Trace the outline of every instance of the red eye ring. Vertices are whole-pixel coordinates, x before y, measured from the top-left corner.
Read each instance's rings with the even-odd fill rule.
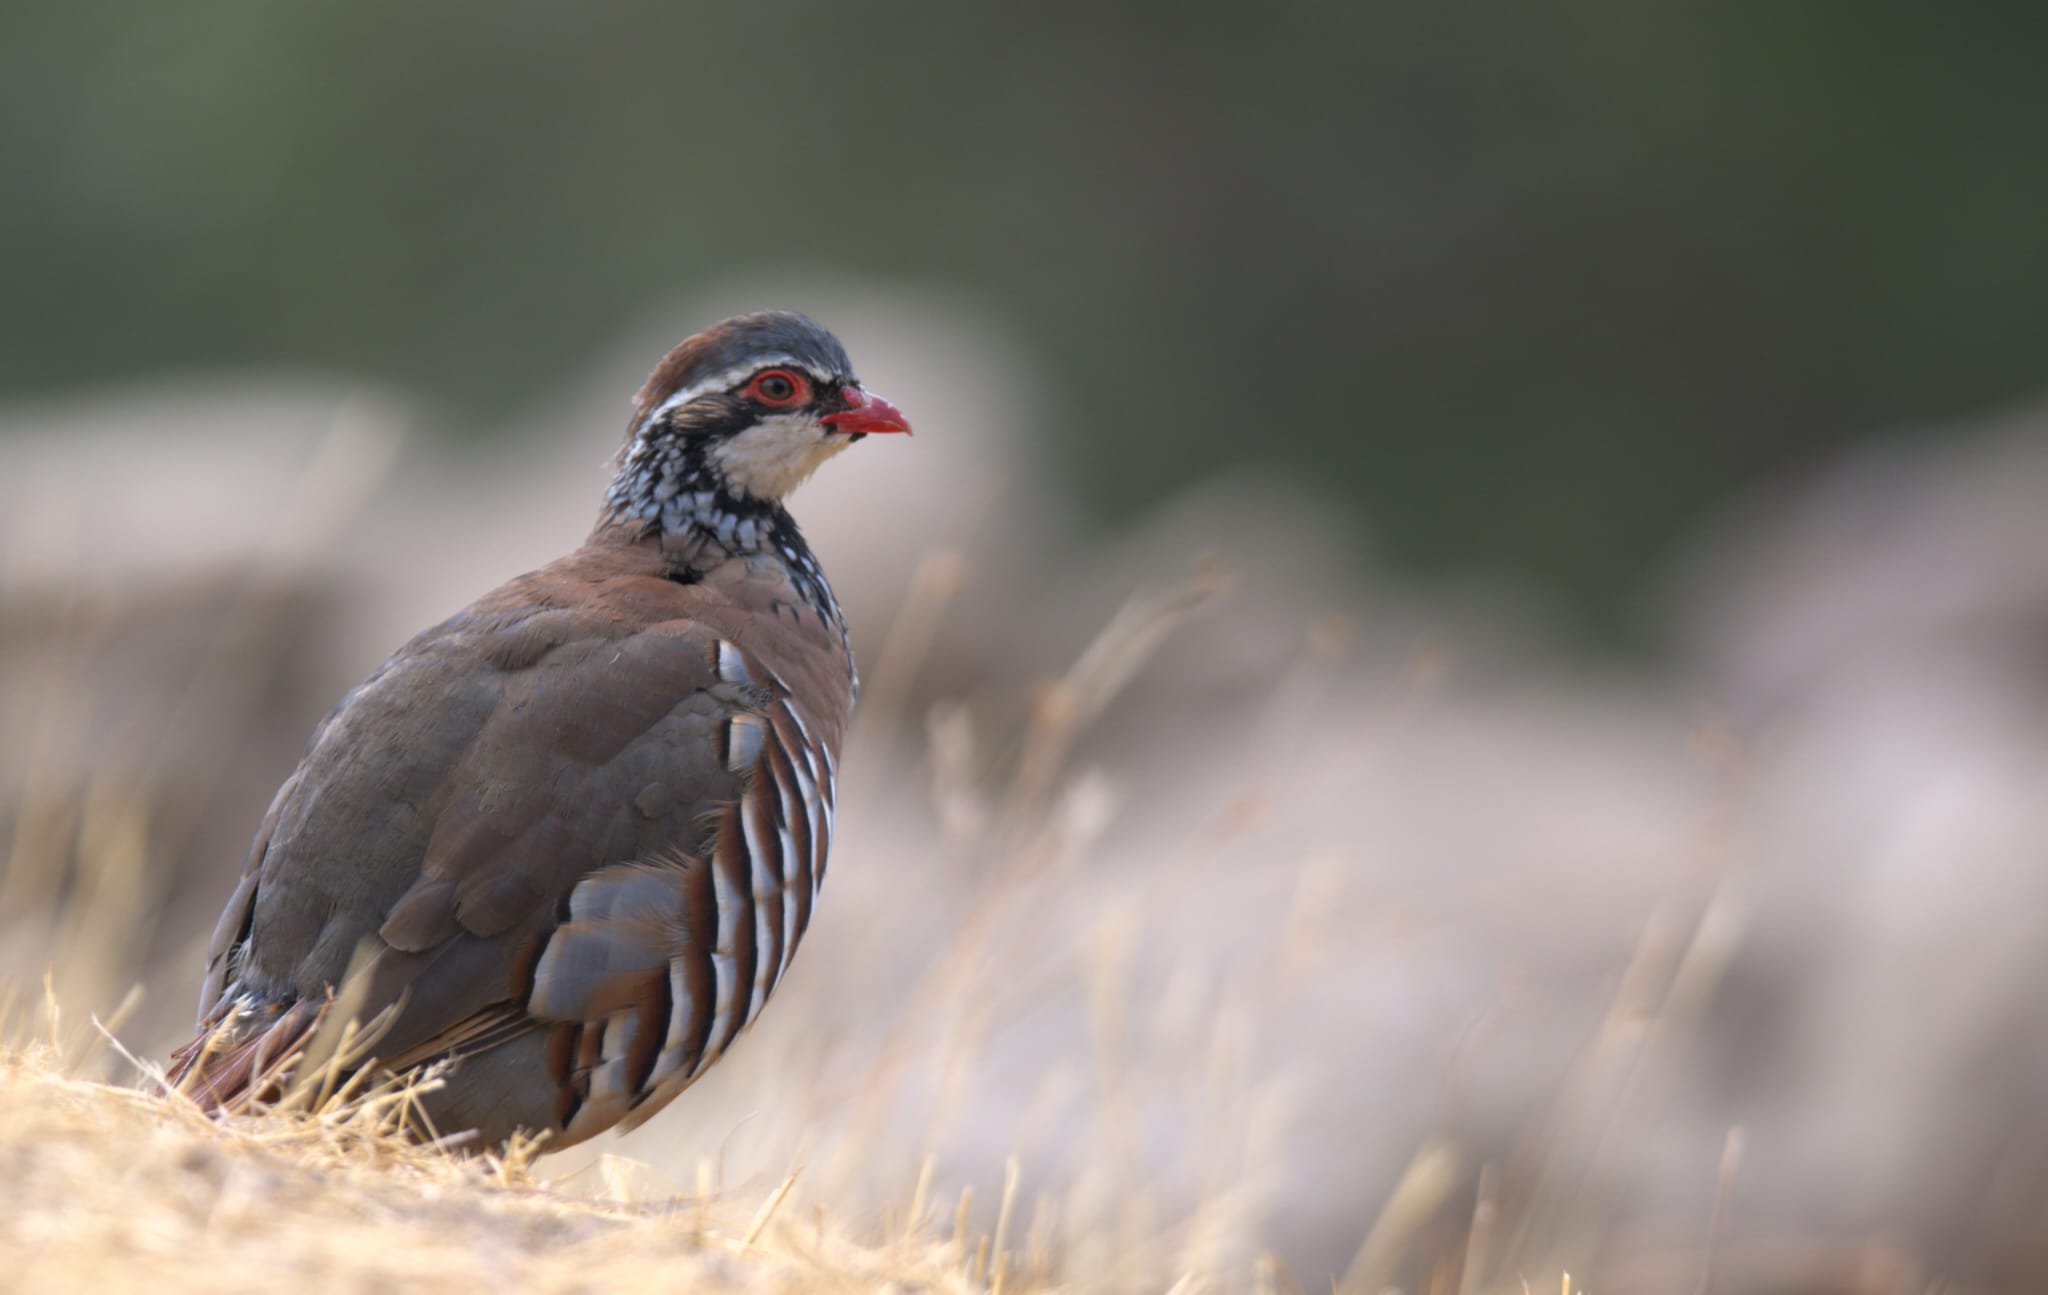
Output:
[[[750,380],[746,389],[748,396],[761,403],[773,407],[789,407],[802,402],[810,396],[809,382],[803,374],[786,368],[774,368],[759,373]]]

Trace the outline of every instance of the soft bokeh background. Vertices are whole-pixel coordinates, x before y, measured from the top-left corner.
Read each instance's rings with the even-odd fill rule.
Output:
[[[278,4],[12,6],[0,26],[0,980],[102,1015],[142,983],[122,1038],[159,1056],[187,1028],[200,948],[263,806],[326,706],[422,624],[576,543],[592,515],[630,392],[668,343],[730,309],[787,305],[825,319],[920,434],[844,456],[797,503],[852,615],[868,679],[827,905],[775,1008],[734,1057],[648,1129],[557,1161],[572,1186],[617,1153],[674,1190],[776,1181],[798,1159],[812,1200],[875,1225],[918,1192],[995,1219],[1015,1157],[1010,1245],[1074,1279],[1141,1290],[1190,1265],[1227,1287],[1271,1281],[1507,1290],[1569,1268],[1592,1290],[2033,1290],[2048,1282],[2048,1012],[2048,412],[2048,99],[2042,14],[1886,5],[1723,6],[971,8],[783,2],[750,6]]]

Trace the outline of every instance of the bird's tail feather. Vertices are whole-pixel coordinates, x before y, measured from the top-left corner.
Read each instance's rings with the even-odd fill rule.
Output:
[[[250,1007],[230,1002],[203,1021],[196,1037],[173,1053],[166,1067],[167,1082],[211,1113],[231,1113],[255,1104],[276,1102],[285,1092],[317,1031],[333,1009],[333,991],[318,999],[302,999],[285,1006]]]

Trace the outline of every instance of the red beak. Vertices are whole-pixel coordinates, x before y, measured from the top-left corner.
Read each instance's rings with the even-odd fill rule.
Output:
[[[844,434],[891,433],[910,434],[911,428],[904,414],[888,400],[856,386],[847,386],[841,394],[848,407],[843,411],[825,416],[820,421],[834,432]]]

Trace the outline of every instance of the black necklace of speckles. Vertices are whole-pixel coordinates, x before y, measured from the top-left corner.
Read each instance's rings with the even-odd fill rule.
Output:
[[[718,436],[682,434],[665,420],[649,428],[634,440],[606,497],[607,512],[617,522],[638,527],[642,536],[663,535],[686,541],[682,549],[695,548],[694,541],[712,544],[730,556],[743,556],[770,550],[781,560],[803,601],[846,636],[845,619],[822,569],[792,517],[779,502],[734,494],[708,459],[706,449]],[[685,583],[693,582],[693,571],[678,572]]]

